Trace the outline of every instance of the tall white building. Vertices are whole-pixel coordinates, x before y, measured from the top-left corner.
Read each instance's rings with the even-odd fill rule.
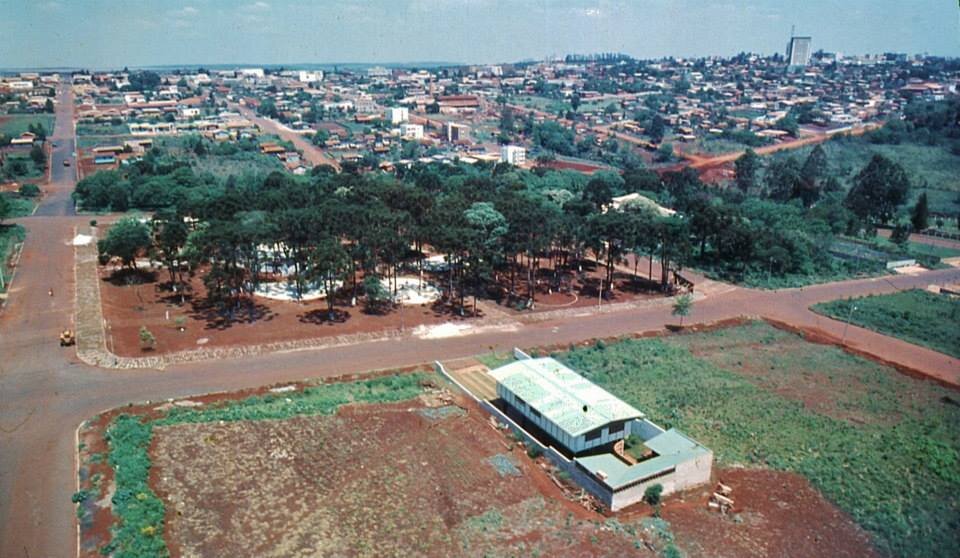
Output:
[[[324,71],[298,71],[298,81],[306,83],[322,82],[324,75]]]
[[[385,120],[389,121],[392,124],[400,124],[409,120],[409,108],[401,107],[398,108],[395,107],[391,108],[387,108],[385,112]]]
[[[500,160],[502,162],[517,166],[522,165],[526,160],[526,151],[523,147],[511,145],[505,145],[501,147]]]
[[[811,57],[811,47],[812,39],[808,36],[804,37],[792,36],[788,44],[786,54],[787,61],[789,66],[796,66],[800,67],[808,65]]]

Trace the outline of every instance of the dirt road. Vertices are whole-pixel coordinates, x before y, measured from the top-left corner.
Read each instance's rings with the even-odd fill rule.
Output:
[[[333,158],[299,134],[284,128],[276,122],[259,116],[251,109],[237,105],[231,105],[231,108],[238,110],[244,117],[257,124],[265,132],[276,135],[294,144],[295,147],[303,153],[304,158],[314,166],[321,165],[331,166],[338,171],[341,170],[340,164]]]
[[[57,115],[53,182],[36,216],[20,220],[29,232],[8,307],[0,315],[0,498],[0,557],[73,557],[76,543],[75,512],[69,498],[75,489],[75,430],[80,422],[103,410],[135,401],[158,400],[207,392],[232,390],[309,377],[326,377],[381,368],[392,368],[522,346],[565,345],[590,339],[663,329],[665,323],[674,323],[667,306],[624,312],[606,312],[570,319],[527,323],[516,331],[487,331],[473,335],[438,339],[400,338],[311,351],[278,353],[240,360],[203,362],[171,367],[166,370],[109,371],[81,365],[72,350],[59,348],[56,337],[59,329],[71,323],[73,312],[73,248],[68,244],[76,227],[89,219],[73,215],[69,197],[75,180],[70,168],[57,163],[72,150],[72,100],[63,92]],[[697,303],[688,323],[710,322],[746,315],[764,316],[805,327],[815,327],[837,338],[845,325],[810,313],[808,305],[824,300],[960,280],[960,270],[952,269],[916,275],[836,283],[796,290],[762,292],[730,287]],[[945,381],[960,385],[960,361],[850,325],[845,332],[846,342],[855,349],[871,352],[886,360],[916,367]],[[53,286],[53,298],[46,293]]]

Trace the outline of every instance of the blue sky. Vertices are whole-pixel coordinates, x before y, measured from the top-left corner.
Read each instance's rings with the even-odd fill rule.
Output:
[[[813,48],[853,54],[890,51],[960,56],[960,13],[956,0],[316,0],[142,0],[127,2],[112,0],[0,0],[0,67],[42,67],[75,66],[102,68],[166,64],[261,63],[401,62],[410,61],[505,62],[570,53],[623,52],[639,57],[729,55],[742,51],[769,53],[783,50],[793,23],[798,34],[813,35]]]

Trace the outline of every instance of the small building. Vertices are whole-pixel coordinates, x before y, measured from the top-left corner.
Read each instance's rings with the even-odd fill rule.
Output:
[[[386,109],[384,115],[385,120],[392,124],[400,124],[409,121],[409,109],[405,107],[392,107]]]
[[[423,139],[424,135],[423,125],[418,124],[401,124],[400,129],[400,137],[407,139],[418,140]]]
[[[447,142],[456,143],[467,139],[470,128],[468,126],[447,121],[446,128]]]
[[[519,166],[526,162],[526,151],[523,147],[512,145],[505,145],[501,147],[500,162],[508,163],[512,165]]]
[[[595,448],[610,445],[630,434],[630,422],[645,415],[552,358],[518,360],[492,371],[491,375],[496,381],[497,394],[507,406],[509,414],[518,414],[535,425],[573,455]]]
[[[714,454],[710,450],[675,429],[665,430],[645,418],[643,413],[552,358],[531,358],[516,350],[519,359],[489,372],[495,381],[498,400],[489,409],[511,421],[546,450],[545,456],[570,475],[572,479],[615,512],[641,501],[650,485],[661,484],[663,496],[710,482]]]

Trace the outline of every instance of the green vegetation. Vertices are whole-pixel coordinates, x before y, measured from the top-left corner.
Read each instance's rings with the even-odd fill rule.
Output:
[[[20,115],[8,115],[0,120],[0,135],[10,138],[19,136],[25,132],[31,131],[31,126],[35,128],[40,125],[48,136],[52,133],[54,125],[54,116],[49,114],[24,114]]]
[[[12,274],[13,268],[9,265],[12,254],[18,244],[23,242],[25,238],[25,229],[19,225],[7,225],[0,223],[0,273],[3,279],[0,286],[0,292],[6,292],[8,287],[8,283]]]
[[[909,290],[887,295],[877,295],[858,298],[832,301],[815,305],[814,310],[825,315],[920,345],[960,358],[960,300],[922,290]]]
[[[0,195],[3,199],[0,204],[5,204],[6,208],[4,214],[4,210],[0,210],[0,217],[13,218],[21,217],[29,215],[33,212],[36,202],[31,196],[20,193],[5,192]],[[32,186],[36,189],[36,185],[26,184],[21,188],[21,192],[31,193],[32,189],[28,188],[24,190],[27,186]]]
[[[128,126],[119,119],[114,120],[116,121],[97,123],[78,123],[76,126],[76,134],[79,136],[115,136],[126,135],[130,133]],[[108,142],[117,142],[118,138],[102,138]]]
[[[741,464],[798,472],[873,534],[881,550],[899,556],[950,556],[960,532],[960,406],[954,404],[955,394],[941,387],[901,375],[891,369],[825,346],[812,347],[800,338],[758,322],[715,332],[684,335],[663,339],[627,340],[614,344],[572,350],[561,357],[567,364],[647,413],[655,421],[681,429],[714,450],[719,465]]]
[[[199,423],[216,421],[279,420],[299,416],[334,413],[340,406],[350,403],[382,403],[406,400],[418,396],[423,374],[404,374],[347,383],[326,384],[307,388],[302,391],[258,396],[196,408],[173,408],[162,417],[146,421],[142,417],[123,414],[116,417],[108,428],[106,436],[110,449],[109,462],[114,471],[116,491],[112,499],[115,521],[110,542],[100,549],[101,554],[118,557],[169,556],[163,537],[164,527],[164,504],[149,486],[150,457],[148,453],[154,426],[166,426],[187,423]],[[75,495],[73,500],[82,507],[86,494],[82,499]]]

